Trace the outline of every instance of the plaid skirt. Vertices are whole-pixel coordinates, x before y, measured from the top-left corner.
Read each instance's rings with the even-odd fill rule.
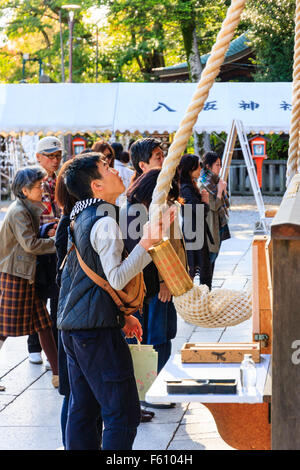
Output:
[[[28,280],[2,272],[0,275],[0,336],[18,336],[29,335],[52,326],[51,320],[45,304],[37,295],[35,291],[35,283],[30,284]]]

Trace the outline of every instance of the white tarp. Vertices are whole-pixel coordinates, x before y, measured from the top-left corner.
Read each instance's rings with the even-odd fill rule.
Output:
[[[100,84],[69,84],[34,84],[0,85],[0,134],[19,133],[75,133],[112,131],[149,132],[176,132],[197,86],[192,83],[122,83]],[[291,115],[292,83],[244,83],[218,82],[213,85],[208,98],[195,126],[197,132],[228,131],[233,119],[241,119],[247,132],[264,133],[289,132]]]
[[[32,133],[36,134],[59,133],[99,132],[112,131],[118,84],[64,84],[34,84],[0,85],[0,133]]]

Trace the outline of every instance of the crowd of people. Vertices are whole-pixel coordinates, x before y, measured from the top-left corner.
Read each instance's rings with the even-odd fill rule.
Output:
[[[228,216],[229,201],[226,190],[226,182],[220,179],[221,159],[215,152],[208,152],[202,157],[190,154],[183,155],[171,184],[164,213],[159,221],[149,221],[149,209],[154,191],[165,157],[160,141],[153,138],[137,139],[126,151],[120,142],[111,143],[102,140],[62,164],[63,150],[61,141],[52,135],[39,140],[36,151],[37,165],[19,169],[11,186],[15,199],[8,209],[0,230],[0,350],[7,337],[28,335],[29,361],[35,364],[43,363],[42,349],[46,357],[45,367],[52,371],[52,384],[64,398],[61,413],[62,444],[66,450],[128,450],[132,447],[139,423],[151,421],[156,414],[148,408],[171,407],[175,404],[153,404],[139,401],[131,356],[128,344],[134,342],[153,345],[158,354],[158,374],[171,356],[171,341],[177,334],[177,317],[171,294],[148,252],[149,248],[158,243],[167,235],[181,262],[192,278],[199,276],[199,282],[211,288],[215,262],[223,240],[229,239]],[[135,303],[136,298],[141,299],[138,309]],[[0,390],[5,390],[5,384],[0,384]]]

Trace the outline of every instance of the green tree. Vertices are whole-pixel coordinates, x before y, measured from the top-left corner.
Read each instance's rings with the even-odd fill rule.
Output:
[[[249,40],[254,49],[256,57],[254,61],[257,67],[257,71],[254,77],[256,81],[292,81],[293,60],[294,38],[294,30],[295,0],[249,0],[243,18],[244,24],[250,31],[249,36]]]
[[[201,73],[200,54],[209,52],[214,41],[227,7],[228,0],[97,0],[75,0],[82,7],[77,13],[74,29],[73,82],[93,81],[107,81],[146,81],[153,80],[153,69],[175,64],[187,60],[190,70],[191,80],[197,81]],[[61,81],[61,57],[59,27],[59,12],[64,0],[0,0],[0,18],[8,15],[9,21],[3,31],[9,40],[9,47],[0,48],[0,72],[2,81],[17,82],[22,79],[22,53],[28,53],[33,57],[43,60],[43,72],[56,81]],[[100,28],[85,21],[91,6],[107,6],[108,13],[106,24]],[[66,81],[68,77],[68,14],[63,9],[62,14],[63,39],[66,68]],[[26,63],[26,80],[33,82],[38,82],[38,70],[37,63]],[[3,66],[6,61],[9,65]]]
[[[1,81],[4,74],[8,74],[9,81],[16,82],[20,80],[20,72],[22,68],[22,58],[24,53],[29,53],[32,58],[42,59],[44,73],[49,75],[54,81],[61,81],[61,57],[59,27],[59,12],[61,7],[65,2],[61,0],[46,0],[42,1],[36,0],[0,0],[0,17],[8,19],[8,23],[2,31],[13,46],[13,50],[3,47],[0,52],[0,63],[10,58],[14,53],[15,61],[11,63],[10,71],[1,69]],[[83,21],[84,15],[91,6],[96,3],[91,0],[77,2],[81,8],[77,14],[74,29],[73,81],[85,81],[91,78],[94,72],[89,59],[95,52],[93,32]],[[69,34],[68,21],[68,13],[62,9],[62,23],[65,54],[67,66],[68,56],[67,43]],[[25,65],[28,73],[26,80],[34,82],[38,81],[38,68],[31,63]],[[66,79],[68,73],[66,68]]]
[[[112,55],[118,58],[116,65],[120,75],[123,66],[137,62],[143,80],[150,80],[153,74],[153,69],[167,65],[172,65],[184,60],[188,62],[192,81],[198,80],[201,73],[201,68],[199,52],[204,53],[209,52],[226,11],[226,1],[220,0],[102,0],[103,4],[107,6],[109,11],[108,20],[111,28],[115,31],[123,31],[125,47],[112,51]]]

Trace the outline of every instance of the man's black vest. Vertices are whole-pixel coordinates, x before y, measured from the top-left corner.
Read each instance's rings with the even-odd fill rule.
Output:
[[[108,293],[103,290],[87,277],[79,265],[75,251],[74,249],[69,255],[62,274],[57,319],[57,328],[63,330],[72,330],[102,328],[122,328],[124,325],[124,317]],[[97,208],[104,202],[99,202],[99,204],[88,207],[76,216],[73,232],[75,244],[82,258],[88,266],[106,280],[99,256],[93,248],[90,242],[90,233],[93,226],[103,215],[97,215]]]

